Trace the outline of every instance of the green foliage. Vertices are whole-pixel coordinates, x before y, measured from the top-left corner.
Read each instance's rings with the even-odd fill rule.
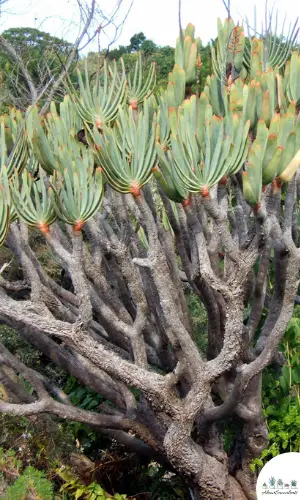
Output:
[[[130,42],[130,44],[128,48],[128,52],[136,52],[140,50],[141,50],[142,43],[146,41],[146,37],[143,32],[139,32],[131,37]]]
[[[110,60],[116,59],[117,60],[121,57],[125,55],[127,53],[128,47],[124,46],[119,46],[118,48],[112,49],[111,49],[107,55],[107,58]],[[88,57],[90,57],[92,56],[90,55],[95,53],[90,53],[89,52]]]
[[[10,450],[6,452],[0,447],[0,474],[9,482],[13,483],[5,489],[5,496],[0,497],[1,500],[25,500],[29,498],[40,500],[53,500],[53,487],[50,481],[46,477],[45,473],[29,466],[22,470],[22,463],[16,456],[14,451]]]
[[[29,366],[40,363],[40,353],[36,350],[28,343],[21,338],[19,333],[14,329],[6,325],[0,325],[0,340],[11,353],[14,354],[17,352],[21,361]]]
[[[139,45],[139,50],[143,53],[145,64],[148,68],[151,62],[155,62],[156,69],[157,90],[168,84],[168,75],[173,69],[175,61],[175,51],[174,47],[168,46],[157,46],[152,40],[144,39]],[[137,53],[133,50],[131,45],[127,46],[120,46],[116,49],[110,50],[107,56],[108,60],[118,59],[123,58],[126,70],[128,72],[132,70],[136,62]],[[211,45],[207,44],[206,46],[201,46],[200,48],[201,70],[199,76],[199,90],[202,91],[204,87],[207,76],[211,73]],[[92,72],[92,67],[96,69],[98,57],[97,54],[89,53],[87,57],[89,70]],[[138,38],[136,34],[132,39]]]
[[[20,473],[20,471],[22,467],[22,462],[16,456],[15,452],[11,449],[6,452],[4,450],[1,446],[0,448],[0,468],[1,474],[4,474],[8,476],[8,478],[13,477],[17,477]]]
[[[30,466],[23,469],[22,461],[18,458],[14,450],[5,451],[0,447],[0,478],[3,477],[9,485],[5,490],[5,496],[1,496],[0,500],[26,500],[30,498],[37,500],[53,500],[54,496],[54,484],[48,480],[44,472]],[[104,490],[95,480],[89,484],[85,484],[77,475],[73,473],[69,467],[61,466],[55,470],[56,476],[64,482],[60,488],[61,496],[55,496],[56,499],[61,498],[65,500],[67,494],[67,498],[87,500],[104,500],[108,499],[117,500],[126,500],[127,494],[117,494],[111,495]],[[53,476],[53,471],[49,471]]]
[[[150,111],[147,99],[144,105],[144,110],[139,112],[137,120],[132,107],[128,111],[120,108],[118,118],[113,129],[106,127],[104,136],[100,133],[95,125],[92,132],[94,143],[96,146],[96,156],[97,160],[105,172],[106,178],[116,191],[123,193],[132,193],[134,197],[139,195],[141,187],[148,181],[151,174],[151,170],[154,166],[156,157],[155,148],[155,133],[156,119],[155,115],[150,119]]]
[[[117,48],[109,50],[107,56],[108,60],[118,59],[126,54],[133,54],[139,51],[142,51],[148,54],[152,54],[157,48],[156,44],[152,41],[147,39],[143,32],[140,32],[133,35],[130,39],[130,44],[127,46],[120,46]]]
[[[212,45],[208,44],[205,46],[201,46],[200,48],[201,68],[199,74],[199,84],[198,82],[199,87],[198,91],[201,92],[204,90],[205,82],[208,76],[209,75],[210,75],[212,71],[211,52],[211,46]]]
[[[22,27],[20,28],[11,28],[5,31],[1,34],[15,49],[21,58],[24,64],[31,76],[33,82],[38,89],[42,84],[46,84],[52,75],[57,75],[59,74],[72,46],[69,42],[63,40],[44,32],[33,28]],[[15,96],[20,106],[26,106],[26,99],[24,99],[24,88],[27,88],[26,83],[16,64],[1,50],[0,53],[0,72],[2,84],[7,89],[6,104],[10,104],[7,100],[10,93]]]
[[[290,322],[280,347],[286,359],[286,364],[283,366],[280,374],[273,368],[268,369],[263,376],[263,396],[264,414],[267,423],[269,434],[269,444],[267,449],[263,451],[260,457],[252,461],[252,470],[259,469],[271,458],[285,452],[300,452],[300,437],[299,433],[300,423],[300,324],[299,314],[300,308],[298,305],[295,310],[295,314]]]
[[[0,445],[5,451],[14,451],[16,458],[22,460],[22,464],[27,466],[31,465],[39,469],[50,470],[58,466],[58,463],[68,460],[70,454],[76,450],[74,442],[75,438],[71,424],[67,423],[58,424],[54,421],[47,417],[37,420],[37,419],[21,417],[14,417],[1,414],[0,419],[1,430]]]
[[[157,87],[166,85],[168,80],[168,75],[172,70],[174,66],[175,60],[174,48],[169,46],[162,46],[164,47],[157,48],[157,50],[149,55],[149,59],[151,62],[155,62],[156,66],[157,82]]]
[[[71,493],[74,500],[82,499],[87,500],[104,500],[108,499],[117,500],[126,500],[127,495],[121,495],[119,494],[111,495],[104,490],[101,486],[94,481],[87,486],[74,474],[68,469],[64,468],[60,468],[55,471],[62,480],[63,478],[64,484],[60,487],[60,492],[65,493]]]
[[[158,46],[151,40],[144,40],[140,46],[140,50],[143,52],[146,57],[149,56],[150,56],[156,52],[157,52],[158,48]]]
[[[70,376],[69,375],[66,385],[64,386],[64,390],[71,400],[72,404],[86,410],[91,410],[96,408],[103,401],[103,397],[93,391],[85,386],[80,385],[74,377]]]
[[[119,46],[119,48],[110,50],[107,56],[109,60],[117,59],[123,58],[125,66],[127,72],[132,70],[136,62],[136,55],[137,49],[143,53],[145,63],[148,67],[151,62],[155,62],[156,66],[157,87],[167,84],[168,78],[168,74],[172,71],[174,64],[174,48],[169,46],[157,46],[152,40],[148,40],[142,32],[134,35],[130,40],[130,44],[127,46]],[[91,53],[87,56],[91,61]]]
[[[144,468],[140,481],[141,482],[140,486],[149,493],[149,497],[152,500],[177,500],[189,498],[189,494],[185,485],[178,475],[169,472],[162,466],[155,462],[151,462],[148,466]]]
[[[187,303],[192,320],[193,325],[193,329],[195,337],[195,341],[198,347],[201,352],[205,353],[207,348],[207,314],[206,310],[201,301],[197,295],[190,291],[186,291],[186,297]]]
[[[300,344],[300,318],[293,317],[290,322],[284,337],[284,339],[280,347],[282,352],[283,352],[287,363],[282,370],[282,374],[279,380],[281,390],[283,396],[297,397],[300,404],[300,354],[299,350]]]
[[[17,354],[20,360],[25,364],[33,369],[37,369],[56,383],[60,385],[65,378],[66,374],[53,363],[48,360],[50,359],[45,359],[41,352],[34,348],[30,343],[23,339],[19,332],[13,328],[11,328],[6,325],[0,325],[0,340],[9,351],[13,354]]]
[[[50,51],[59,51],[60,54],[67,55],[72,45],[72,44],[47,33],[34,28],[21,27],[19,28],[11,28],[2,32],[1,36],[5,37],[5,39],[9,41],[19,53],[31,60],[34,68],[34,64],[41,55],[49,54]]]
[[[16,480],[13,484],[6,489],[5,493],[5,497],[2,497],[2,500],[25,500],[30,497],[32,498],[44,500],[53,500],[53,487],[50,481],[46,478],[44,473],[35,469],[32,467],[27,467],[24,471]]]
[[[67,379],[66,383],[63,387],[64,392],[70,397],[72,404],[85,410],[95,410],[104,401],[103,397],[85,386],[81,385],[74,377],[70,376]],[[89,455],[103,446],[107,445],[107,441],[105,437],[101,436],[98,432],[87,425],[79,422],[68,422],[68,430],[72,435],[77,444],[85,453],[89,453]]]

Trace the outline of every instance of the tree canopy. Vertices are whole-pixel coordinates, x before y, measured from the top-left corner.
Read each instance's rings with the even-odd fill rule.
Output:
[[[172,71],[175,60],[175,49],[170,46],[159,46],[151,40],[147,39],[143,32],[132,35],[129,46],[120,46],[117,48],[109,50],[107,57],[110,60],[123,58],[128,71],[132,70],[136,61],[136,51],[139,50],[143,53],[146,66],[150,62],[156,62],[157,85],[164,84],[168,81],[168,74]],[[211,63],[210,58],[211,44],[201,47],[200,56],[201,56],[202,66],[199,83],[200,85],[200,90],[203,90],[206,77],[211,73]]]
[[[16,51],[26,67],[31,76],[33,82],[38,88],[42,88],[48,83],[50,79],[58,75],[61,71],[72,48],[72,44],[49,34],[33,28],[25,28],[12,28],[4,31],[1,35]],[[9,96],[14,96],[15,103],[22,107],[22,98],[26,106],[26,98],[24,101],[24,97],[26,86],[26,82],[18,66],[4,50],[0,48],[0,68],[2,81],[2,85],[5,89],[6,100],[9,101]]]

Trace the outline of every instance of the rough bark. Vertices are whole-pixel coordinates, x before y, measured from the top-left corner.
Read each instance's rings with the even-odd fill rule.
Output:
[[[249,225],[249,211],[236,184],[237,206],[231,211],[222,186],[210,201],[197,196],[189,207],[178,206],[178,218],[166,196],[161,195],[173,232],[166,232],[149,192],[134,199],[115,194],[106,200],[103,213],[88,222],[84,235],[65,234],[55,225],[45,237],[50,248],[72,280],[72,290],[68,290],[52,280],[32,249],[26,228],[22,224],[12,223],[6,242],[22,267],[25,281],[21,283],[6,280],[4,275],[0,282],[0,316],[2,321],[18,329],[22,336],[56,364],[114,404],[113,408],[104,403],[93,413],[73,407],[65,396],[34,370],[25,366],[1,346],[0,382],[17,398],[15,403],[0,401],[0,410],[13,415],[31,415],[43,412],[88,423],[141,454],[148,453],[186,478],[196,499],[255,499],[255,478],[249,468],[252,458],[259,455],[265,446],[267,435],[261,406],[261,373],[274,359],[280,341],[291,317],[299,283],[300,254],[293,240],[293,191],[289,196],[284,218],[279,217],[277,193],[269,192],[264,218],[259,217]],[[199,352],[183,289],[188,286],[207,310],[208,352]],[[239,418],[241,429],[229,454],[224,452],[219,422],[230,418]],[[259,330],[272,251],[274,255],[275,276],[268,314]],[[22,373],[34,389],[33,396],[25,395],[7,371],[7,366],[15,374]],[[133,217],[144,230],[149,244],[147,250],[143,247],[134,226],[127,222]],[[25,286],[29,293],[25,300],[15,300],[10,293]],[[245,306],[251,309],[246,325],[244,320]],[[259,263],[257,275],[253,274],[255,262]],[[224,259],[224,269],[220,269],[220,259]],[[138,397],[133,394],[132,387],[139,393]]]

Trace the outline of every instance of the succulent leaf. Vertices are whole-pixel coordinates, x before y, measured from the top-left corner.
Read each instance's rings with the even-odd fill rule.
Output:
[[[99,210],[103,195],[103,177],[100,168],[93,173],[93,162],[89,169],[83,168],[78,160],[71,170],[67,168],[62,172],[56,172],[52,182],[52,188],[50,188],[50,194],[55,212],[59,219],[72,226],[75,231],[80,231],[85,222],[95,214]]]
[[[185,83],[189,86],[196,82],[197,74],[197,62],[201,44],[200,38],[195,38],[194,34],[195,28],[192,24],[188,24],[186,29],[182,31],[176,42],[175,53],[175,64],[185,72]]]
[[[128,85],[127,90],[127,100],[128,104],[132,107],[132,109],[136,110],[140,104],[152,94],[155,87],[156,81],[155,63],[152,62],[145,81],[144,80],[142,56],[139,52],[135,67],[133,77],[129,73],[127,81]]]
[[[40,177],[39,181],[34,182],[33,178],[25,169],[20,176],[16,173],[14,177],[11,178],[10,187],[11,187],[10,191],[15,210],[19,218],[24,221],[27,225],[39,228],[43,232],[48,232],[50,225],[55,221],[56,217],[54,209],[46,188],[42,173],[40,171]]]
[[[231,17],[225,19],[224,25],[219,18],[218,21],[218,35],[215,47],[211,47],[212,65],[214,73],[218,80],[223,84],[232,83],[239,75],[242,69],[243,65],[245,45],[245,37],[242,25],[236,27]]]
[[[122,105],[126,97],[127,82],[126,82],[124,62],[120,58],[121,70],[121,76],[119,76],[116,60],[113,63],[113,67],[109,66],[105,59],[102,70],[97,73],[95,84],[91,86],[86,62],[84,77],[82,77],[81,72],[77,70],[79,88],[80,90],[80,97],[78,97],[74,87],[69,81],[69,93],[78,114],[83,121],[91,125],[95,125],[100,129],[106,124],[114,120],[118,114],[119,106]]]
[[[249,122],[245,125],[241,122],[237,124],[237,116],[230,115],[225,118],[212,115],[211,105],[206,105],[204,119],[198,120],[195,113],[199,100],[194,96],[189,100],[184,102],[184,105],[177,110],[171,109],[169,113],[172,133],[170,138],[172,154],[170,158],[172,165],[171,171],[175,182],[181,189],[191,192],[205,192],[220,181],[225,175],[229,175],[240,169],[247,153],[247,139],[249,127]]]
[[[156,132],[156,116],[155,114],[150,122],[149,107],[147,100],[144,103],[144,109],[138,112],[137,117],[134,115],[134,111],[130,108],[126,111],[121,109],[118,117],[113,128],[106,127],[101,135],[95,126],[91,132],[95,142],[95,155],[98,163],[104,171],[106,178],[113,188],[122,193],[127,193],[131,192],[134,196],[138,196],[141,188],[148,180],[151,175],[151,171],[156,162],[155,140]]]

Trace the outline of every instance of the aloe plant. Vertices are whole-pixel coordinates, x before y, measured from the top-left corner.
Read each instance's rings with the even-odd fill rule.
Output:
[[[244,83],[241,79],[237,79],[230,85],[230,92],[225,86],[221,87],[220,83],[215,75],[208,76],[204,90],[206,96],[213,108],[214,113],[220,116],[225,116],[228,111],[236,112],[243,115],[246,122],[249,118],[251,128],[255,129],[258,120],[263,119],[268,126],[275,113],[279,111],[284,112],[287,108],[287,101],[283,92],[283,85],[282,78],[278,71],[278,67],[274,69],[270,69],[264,72],[257,71],[255,78],[251,79],[248,84]]]
[[[13,203],[10,190],[10,182],[8,178],[6,165],[1,170],[0,184],[3,189],[4,189],[6,200],[6,205],[7,203],[9,209],[8,216],[8,226],[9,228],[10,224],[18,219],[18,214]],[[17,173],[17,171],[15,171],[15,176]]]
[[[55,168],[56,162],[54,154],[55,150],[51,141],[48,139],[45,128],[42,124],[42,119],[39,115],[39,110],[35,105],[28,114],[26,122],[26,126],[31,148],[35,157],[46,172],[51,175]],[[56,137],[56,141],[57,143],[61,136]]]
[[[56,215],[51,200],[49,196],[42,175],[39,181],[35,182],[29,172],[23,171],[20,177],[17,173],[10,181],[11,187],[10,191],[15,210],[19,218],[24,221],[27,225],[35,227],[39,229],[44,233],[49,232],[49,226],[56,220]]]
[[[155,63],[151,63],[146,79],[144,79],[143,62],[141,53],[139,53],[138,58],[136,62],[134,71],[132,77],[129,73],[127,80],[127,103],[131,106],[133,110],[137,110],[139,105],[153,93],[155,87],[156,81]]]
[[[253,143],[249,151],[247,167],[246,171],[243,172],[243,190],[245,198],[250,204],[256,206],[259,204],[262,191],[262,166],[268,138],[268,130],[264,122],[262,121],[259,123],[257,137]]]
[[[214,113],[218,116],[224,116],[226,108],[227,92],[226,87],[222,87],[216,75],[207,76],[206,83],[204,90],[204,93],[207,99],[207,102],[210,102]]]
[[[70,107],[68,98],[60,106],[60,117],[58,114],[55,105],[51,105],[50,112],[44,119],[43,126],[37,108],[33,108],[31,115],[27,122],[27,128],[33,152],[37,161],[46,172],[51,175],[51,186],[48,190],[50,194],[52,215],[48,215],[46,199],[44,205],[45,209],[44,219],[39,215],[40,228],[44,224],[46,228],[45,233],[50,224],[56,217],[73,226],[74,231],[79,231],[87,220],[100,208],[103,192],[102,174],[99,169],[94,172],[94,153],[92,148],[87,148],[77,141],[76,126],[80,124],[73,115],[75,110]],[[37,225],[37,215],[33,210],[31,201],[31,214],[26,214],[28,224]],[[22,199],[17,198],[15,203],[18,214],[18,208],[22,203]],[[26,193],[31,192],[27,189]],[[26,187],[26,178],[24,182]],[[54,213],[55,217],[51,218]]]
[[[55,172],[52,179],[50,193],[54,209],[58,218],[68,224],[72,225],[75,232],[81,230],[86,221],[94,215],[99,210],[103,195],[103,181],[102,170],[99,168],[94,169],[94,155],[92,149],[87,149],[81,145],[74,142],[72,152],[66,147],[61,147],[58,153],[58,162],[59,166]]]
[[[169,142],[170,134],[170,125],[168,117],[168,113],[169,103],[166,94],[162,94],[164,95],[159,96],[158,100],[159,104],[157,114],[156,137],[156,139],[164,150],[168,149],[170,145],[170,140]]]
[[[185,106],[176,110],[171,108],[169,112],[171,127],[171,134],[172,158],[173,174],[176,185],[190,192],[201,192],[203,196],[208,196],[210,188],[216,184],[226,175],[231,175],[240,169],[247,155],[247,138],[249,127],[249,121],[244,126],[237,116],[230,115],[225,119],[213,115],[211,106],[206,104],[205,114],[197,120],[196,109],[197,100],[194,95],[190,100],[185,102]]]
[[[169,79],[167,88],[166,93],[167,100],[169,107],[177,107],[181,104],[184,99],[185,95],[186,83],[186,78],[184,69],[177,64],[175,64],[173,70],[169,74]]]
[[[156,115],[154,115],[151,124],[149,118],[149,107],[146,100],[144,104],[144,109],[138,112],[137,120],[135,119],[134,112],[131,108],[127,111],[121,109],[113,129],[106,127],[101,135],[96,126],[91,132],[95,142],[95,153],[97,161],[103,170],[108,181],[115,190],[124,193],[132,193],[134,196],[138,196],[142,187],[148,180],[151,174],[151,170],[154,165],[156,160],[155,143],[155,135]]]
[[[295,103],[296,105],[300,105],[300,84],[299,80],[300,62],[300,54],[297,52],[293,52],[291,58],[290,65],[288,69],[288,80],[286,84],[286,88],[288,100]]]
[[[298,118],[295,122],[295,108],[290,106],[287,113],[283,115],[276,114],[273,118],[268,129],[263,119],[258,122],[257,136],[251,147],[248,157],[248,163],[246,172],[243,172],[243,178],[244,194],[248,202],[253,205],[259,203],[261,196],[262,186],[270,183],[276,178],[281,182],[289,182],[292,178],[300,164],[300,122]]]
[[[239,75],[243,67],[243,62],[245,46],[245,36],[242,26],[235,26],[234,22],[231,17],[225,19],[224,25],[219,18],[218,21],[218,35],[216,43],[216,47],[212,46],[211,49],[212,64],[213,70],[219,82],[226,83],[234,81]]]
[[[7,197],[5,191],[4,184],[0,185],[0,244],[1,246],[4,242],[6,238],[9,227],[10,217],[10,210],[9,205],[7,201]]]
[[[59,153],[61,149],[66,147],[73,152],[72,155],[78,155],[81,147],[77,146],[78,142],[77,137],[78,127],[84,126],[81,120],[76,119],[76,115],[68,100],[64,100],[60,107],[60,116],[57,112],[55,104],[51,102],[50,113],[45,117],[40,117],[38,108],[34,107],[27,119],[26,125],[31,147],[35,157],[46,173],[52,175],[56,168],[60,168]]]
[[[21,172],[25,166],[28,158],[28,147],[25,134],[24,121],[23,114],[19,111],[17,111],[12,108],[8,114],[2,116],[0,122],[0,162],[1,160],[0,169],[5,165],[7,168],[7,174],[9,177],[16,171]]]
[[[189,86],[196,82],[197,74],[197,64],[200,53],[201,41],[199,37],[195,39],[195,26],[189,22],[185,30],[184,28],[181,33],[176,42],[175,53],[175,64],[180,68],[184,70],[185,78],[185,83]]]
[[[155,178],[168,198],[173,201],[179,203],[183,203],[188,199],[189,195],[189,191],[182,186],[177,183],[174,177],[173,170],[172,160],[172,156],[170,151],[165,151],[160,143],[156,143],[156,150],[158,154],[158,163],[153,167],[152,172]]]
[[[245,44],[244,64],[248,71],[255,77],[255,68],[260,65],[261,70],[265,71],[270,68],[278,67],[280,69],[285,65],[295,45],[299,31],[297,18],[294,24],[290,23],[287,35],[285,26],[286,22],[286,16],[281,27],[281,31],[278,31],[278,11],[276,12],[274,24],[272,22],[273,12],[268,13],[269,17],[268,25],[259,30],[257,27],[257,20],[256,11],[254,8],[254,18],[253,29],[251,24],[246,17],[246,25],[248,29],[248,39],[250,42],[250,48]]]
[[[78,113],[75,112],[73,103],[71,98],[69,95],[65,95],[63,101],[59,105],[59,115],[66,128],[69,132],[72,137],[74,137],[77,135],[78,131],[82,129],[84,125],[83,121]],[[55,103],[51,103],[50,110],[51,114],[56,116],[58,115]]]
[[[124,64],[122,59],[120,59],[121,69],[121,76],[119,76],[116,60],[111,67],[105,59],[102,70],[97,73],[95,83],[91,85],[86,61],[84,78],[79,70],[77,70],[79,88],[80,92],[80,96],[78,96],[72,84],[69,84],[69,92],[78,114],[83,121],[92,125],[95,124],[99,130],[106,124],[114,120],[118,114],[119,106],[123,104],[126,97],[126,91],[127,85],[126,81]]]

